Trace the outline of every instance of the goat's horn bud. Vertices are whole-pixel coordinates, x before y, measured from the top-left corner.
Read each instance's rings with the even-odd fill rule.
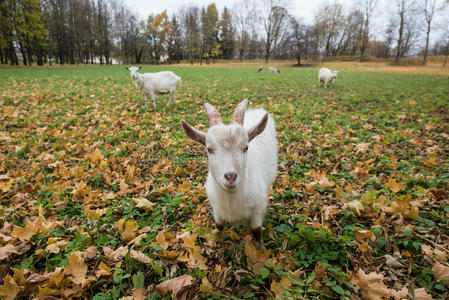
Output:
[[[221,124],[223,123],[221,119],[220,113],[217,111],[215,107],[208,103],[205,103],[204,106],[209,121],[210,127],[214,126],[215,125]]]
[[[246,108],[248,104],[248,99],[245,99],[239,103],[233,115],[231,123],[243,125]]]

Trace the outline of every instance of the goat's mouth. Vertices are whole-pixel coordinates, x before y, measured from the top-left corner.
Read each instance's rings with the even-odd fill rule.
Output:
[[[225,189],[229,189],[231,190],[236,188],[237,187],[237,183],[235,182],[231,183],[227,182],[225,182],[222,184]]]

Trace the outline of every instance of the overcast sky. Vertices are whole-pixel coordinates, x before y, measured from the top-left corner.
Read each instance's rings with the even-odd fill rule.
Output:
[[[140,18],[145,19],[151,13],[156,14],[162,12],[165,8],[170,16],[178,12],[183,7],[195,6],[200,7],[205,7],[211,3],[215,3],[220,13],[225,6],[231,9],[238,0],[150,0],[122,0],[128,7],[132,11],[138,14]],[[311,24],[318,9],[326,4],[337,2],[342,4],[346,8],[352,8],[355,3],[362,2],[359,0],[287,0],[290,4],[290,12],[293,16],[302,18],[307,23]],[[382,38],[385,32],[386,26],[392,13],[396,8],[393,0],[378,0],[378,5],[372,23],[376,25],[371,29],[372,34],[378,38]],[[438,32],[434,32],[431,41],[437,39],[439,35]],[[441,15],[435,19],[434,25],[440,23]],[[436,1],[441,2],[442,0]]]
[[[233,6],[239,0],[218,0],[216,1],[210,0],[146,0],[123,0],[131,10],[138,13],[140,17],[144,18],[151,13],[159,13],[166,9],[169,15],[179,12],[178,11],[181,7],[196,6],[201,7],[206,6],[211,3],[215,3],[220,12],[222,11],[224,7],[232,8]],[[292,10],[291,15],[302,17],[307,22],[312,22],[316,11],[324,4],[331,2],[327,0],[290,0],[291,8]],[[339,2],[343,4],[351,4],[354,0],[340,0]]]

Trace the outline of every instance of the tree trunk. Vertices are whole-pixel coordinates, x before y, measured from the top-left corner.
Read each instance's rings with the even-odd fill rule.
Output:
[[[403,41],[402,42],[403,37],[404,21],[404,16],[402,12],[400,15],[399,38],[398,36],[398,39],[396,55],[395,57],[394,64],[399,65],[400,61],[401,49]]]
[[[447,62],[448,57],[448,53],[446,53],[443,63],[443,67],[445,67]]]
[[[426,65],[428,53],[429,40],[431,27],[430,26],[431,23],[429,22],[427,22],[427,26],[426,39],[426,44],[424,53],[423,62],[423,63],[421,64]]]

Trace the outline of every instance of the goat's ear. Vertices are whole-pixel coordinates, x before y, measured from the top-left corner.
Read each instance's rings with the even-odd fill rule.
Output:
[[[129,67],[127,66],[125,66],[125,69],[129,71]]]
[[[191,139],[204,145],[205,146],[206,142],[205,144],[206,135],[205,133],[201,131],[196,129],[189,125],[186,121],[182,120],[181,123],[182,128],[186,135]]]
[[[139,66],[137,70],[137,71],[141,70],[142,66]]]
[[[263,132],[266,127],[268,119],[268,114],[266,113],[258,124],[253,127],[248,131],[249,141],[250,141],[253,139],[258,135]]]

